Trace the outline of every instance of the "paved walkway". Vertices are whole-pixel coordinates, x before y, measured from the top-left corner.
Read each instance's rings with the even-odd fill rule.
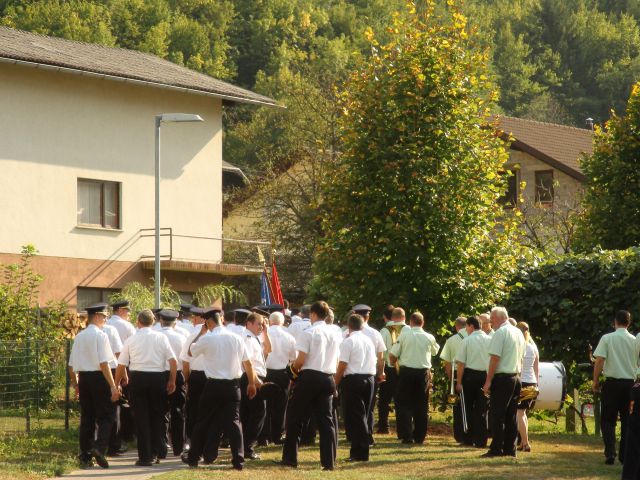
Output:
[[[182,463],[179,457],[170,456],[159,464],[151,467],[137,467],[133,465],[137,459],[137,453],[135,449],[119,457],[108,457],[110,468],[104,470],[98,466],[85,470],[77,470],[61,477],[76,480],[145,480],[157,475],[179,469],[186,469],[186,465]]]

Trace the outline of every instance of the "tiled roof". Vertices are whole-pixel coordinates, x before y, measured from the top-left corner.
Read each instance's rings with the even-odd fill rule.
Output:
[[[578,161],[583,153],[590,154],[593,149],[593,134],[591,130],[506,116],[497,116],[493,119],[497,122],[500,131],[507,135],[511,135],[515,140],[513,146],[518,149],[518,144],[525,144],[529,153],[543,161],[554,160],[559,164],[554,166],[578,178],[584,178]]]
[[[179,89],[187,89],[233,101],[272,105],[276,105],[275,100],[194,71],[147,53],[51,37],[0,26],[0,59],[9,59],[15,61],[62,68],[142,82]]]

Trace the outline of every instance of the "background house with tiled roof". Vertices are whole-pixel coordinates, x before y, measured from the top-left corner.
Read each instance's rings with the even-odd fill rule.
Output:
[[[590,154],[592,150],[593,132],[587,129],[582,129],[561,125],[505,116],[494,117],[498,130],[498,134],[506,141],[510,141],[510,157],[504,169],[509,170],[514,174],[509,178],[509,191],[505,200],[514,204],[519,194],[528,203],[550,206],[560,198],[567,202],[580,195],[581,186],[585,179],[580,166],[580,159],[583,154]],[[520,185],[523,181],[527,186],[520,192]]]
[[[242,172],[222,160],[222,105],[229,101],[274,106],[273,100],[145,53],[66,40],[0,27],[0,166],[3,181],[0,190],[0,223],[4,227],[0,239],[0,264],[16,262],[23,244],[34,244],[41,254],[34,261],[34,268],[46,278],[40,290],[40,302],[63,300],[79,308],[98,300],[132,280],[150,283],[154,270],[154,200],[155,116],[163,113],[182,112],[202,115],[203,123],[167,124],[162,128],[161,209],[162,240],[161,245],[163,278],[186,297],[204,284],[218,282],[223,275],[247,275],[262,270],[223,262],[222,221],[223,177],[242,181]]]

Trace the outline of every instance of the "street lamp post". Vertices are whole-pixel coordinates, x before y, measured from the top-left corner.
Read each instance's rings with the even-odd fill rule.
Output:
[[[162,123],[199,122],[204,121],[200,116],[195,114],[172,113],[157,115],[155,118],[155,269],[154,280],[155,308],[160,308],[161,275],[160,260],[160,166],[160,141],[161,127]]]

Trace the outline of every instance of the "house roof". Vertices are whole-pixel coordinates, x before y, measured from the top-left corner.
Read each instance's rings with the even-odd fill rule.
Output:
[[[136,51],[56,38],[0,26],[0,60],[40,67],[51,67],[78,73],[92,74],[122,80],[144,83],[152,86],[170,88],[217,97],[228,101],[270,105],[277,105],[276,101],[270,98],[230,84],[165,60],[151,54]]]
[[[515,139],[511,145],[511,148],[523,151],[561,171],[581,181],[585,180],[579,161],[582,153],[591,154],[593,149],[593,134],[592,130],[505,116],[497,116],[493,118],[498,126],[499,134],[506,139],[509,135]]]

